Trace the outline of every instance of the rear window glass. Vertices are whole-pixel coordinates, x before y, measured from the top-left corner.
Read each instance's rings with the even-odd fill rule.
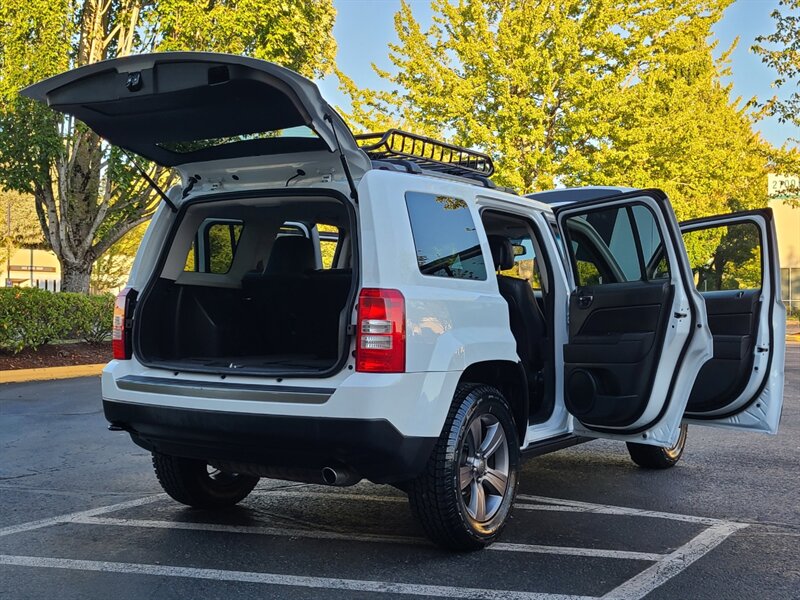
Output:
[[[486,280],[487,272],[475,225],[466,203],[462,199],[408,191],[405,196],[416,250],[418,266],[421,273],[425,275],[449,278],[473,280]]]
[[[249,133],[231,136],[198,140],[171,142],[160,142],[156,145],[163,149],[180,154],[184,154],[206,149],[242,142],[276,138],[318,138],[318,135],[311,129],[305,126],[299,126],[280,130],[263,132]]]

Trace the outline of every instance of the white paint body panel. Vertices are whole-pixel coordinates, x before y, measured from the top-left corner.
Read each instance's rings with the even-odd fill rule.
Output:
[[[407,336],[407,372],[402,374],[367,374],[354,372],[352,358],[341,372],[329,378],[288,378],[279,384],[284,386],[333,388],[334,392],[325,404],[303,404],[160,395],[119,389],[115,383],[118,378],[131,375],[220,382],[218,376],[195,374],[174,375],[171,371],[143,367],[136,359],[111,362],[101,377],[104,399],[161,406],[194,408],[222,412],[364,419],[387,419],[405,436],[439,436],[462,371],[473,364],[486,361],[518,362],[516,343],[510,330],[507,303],[499,294],[491,263],[491,252],[480,219],[481,208],[501,209],[529,218],[538,230],[546,253],[552,258],[554,321],[551,325],[555,348],[555,408],[547,422],[528,426],[522,447],[569,433],[659,445],[673,445],[688,395],[701,366],[711,355],[711,337],[706,325],[703,300],[695,290],[678,286],[672,312],[685,312],[693,305],[699,317],[694,331],[688,319],[674,319],[670,326],[651,402],[641,421],[652,420],[663,405],[683,344],[688,341],[684,365],[674,382],[673,396],[684,401],[672,402],[656,425],[634,435],[596,432],[581,426],[566,410],[563,400],[563,346],[568,340],[568,296],[574,284],[570,270],[565,267],[564,247],[551,230],[554,219],[551,207],[536,201],[444,177],[370,170],[358,182],[358,211],[361,286],[400,289],[406,300]],[[404,194],[408,191],[450,196],[464,200],[472,214],[489,273],[486,281],[458,280],[420,274]],[[219,172],[223,184],[205,183],[194,188],[189,198],[218,191],[231,192],[257,189],[261,170],[274,182],[275,165],[258,165],[255,158],[205,167],[204,172]],[[129,286],[140,291],[149,280],[175,215],[162,205],[149,226],[131,273]],[[297,186],[333,189],[348,194],[345,178],[330,163],[333,179],[324,183],[317,173]],[[276,386],[276,379],[228,375],[226,382]],[[667,244],[670,262],[688,270],[686,253]],[[782,371],[771,374],[769,392],[782,388]],[[169,195],[180,203],[180,188],[174,188]],[[667,226],[658,212],[661,228]],[[239,174],[239,182],[229,176]]]
[[[135,360],[111,361],[102,374],[103,397],[108,400],[145,405],[202,410],[224,413],[363,419],[367,420],[386,419],[404,436],[437,437],[450,404],[441,399],[451,397],[459,378],[460,372],[385,374],[357,373],[346,368],[335,376],[324,380],[295,378],[281,383],[286,389],[308,387],[334,388],[334,394],[323,404],[236,400],[225,398],[223,393],[217,398],[166,395],[120,389],[116,383],[119,378],[130,375],[149,377],[168,377],[175,381],[220,383],[220,376],[190,373],[175,375],[168,371],[144,367]],[[253,384],[276,385],[275,378],[258,378],[243,376],[227,376],[225,381],[234,384]]]

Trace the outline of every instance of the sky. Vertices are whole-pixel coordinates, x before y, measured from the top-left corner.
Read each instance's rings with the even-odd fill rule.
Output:
[[[388,59],[388,44],[397,41],[393,18],[399,7],[401,0],[334,0],[337,16],[334,32],[338,45],[337,66],[360,87],[385,88],[387,84],[376,75],[371,67],[372,62],[382,69],[391,70],[392,66]],[[749,50],[756,36],[774,32],[774,20],[769,16],[778,4],[778,0],[737,0],[725,12],[723,17],[713,30],[719,42],[715,52],[718,56],[731,45],[738,36],[739,42],[731,57],[732,98],[740,97],[745,101],[754,96],[764,99],[771,97],[776,92],[770,86],[776,74]],[[768,119],[757,124],[756,129],[773,145],[780,146],[792,138],[800,139],[800,129],[779,123],[776,119]],[[328,102],[345,110],[349,107],[348,98],[339,91],[336,77],[330,76],[320,82],[320,87]],[[429,0],[411,0],[412,9],[417,19],[426,27],[430,24],[431,13]],[[798,145],[790,141],[790,145]]]

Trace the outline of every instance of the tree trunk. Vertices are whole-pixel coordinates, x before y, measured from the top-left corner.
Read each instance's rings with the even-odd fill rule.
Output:
[[[90,278],[93,264],[92,261],[78,262],[69,262],[61,260],[61,265],[62,270],[61,279],[61,291],[68,292],[77,292],[87,294],[89,293]]]

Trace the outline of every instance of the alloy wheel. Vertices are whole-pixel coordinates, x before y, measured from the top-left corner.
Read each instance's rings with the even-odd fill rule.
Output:
[[[501,423],[493,414],[487,413],[474,416],[470,423],[462,447],[459,465],[459,489],[464,508],[471,518],[480,523],[487,522],[497,513],[508,490],[509,466],[509,452],[508,441]]]

